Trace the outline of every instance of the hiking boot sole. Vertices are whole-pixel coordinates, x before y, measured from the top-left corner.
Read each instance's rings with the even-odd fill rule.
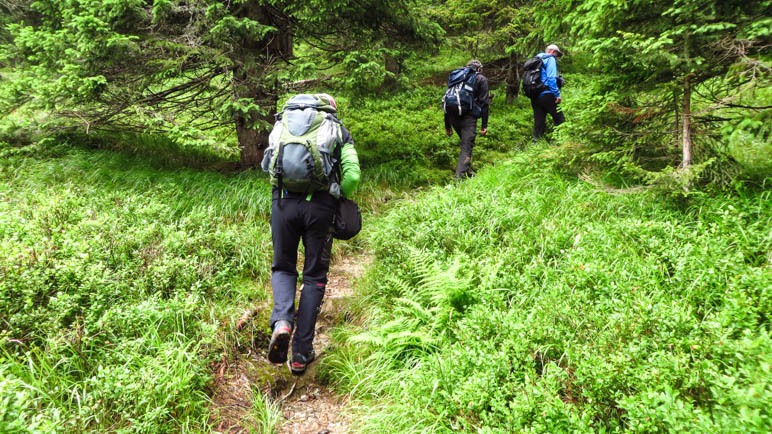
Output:
[[[269,346],[268,360],[272,363],[279,364],[287,361],[287,355],[289,347],[290,337],[290,331],[288,330],[280,330],[273,334]]]

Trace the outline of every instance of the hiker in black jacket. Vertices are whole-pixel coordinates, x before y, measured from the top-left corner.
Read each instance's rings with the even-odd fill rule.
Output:
[[[473,176],[472,165],[472,152],[475,142],[478,116],[483,119],[480,131],[480,135],[487,135],[489,105],[488,80],[482,73],[482,63],[478,60],[470,60],[465,67],[477,70],[474,86],[473,95],[474,104],[479,108],[479,113],[472,112],[461,115],[452,110],[446,110],[444,117],[445,128],[447,136],[452,136],[454,129],[460,140],[460,153],[455,173],[455,179],[461,179]]]

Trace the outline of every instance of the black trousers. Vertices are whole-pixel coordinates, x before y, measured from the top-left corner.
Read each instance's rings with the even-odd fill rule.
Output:
[[[556,102],[556,98],[552,93],[548,93],[536,98],[532,98],[531,103],[533,111],[534,122],[533,139],[537,140],[545,134],[546,128],[546,117],[548,113],[552,118],[555,126],[562,124],[565,120],[564,114]]]
[[[271,328],[276,321],[285,320],[294,325],[295,332],[292,343],[292,353],[308,354],[311,350],[315,332],[315,326],[325,292],[331,256],[333,219],[336,202],[335,198],[326,192],[316,192],[309,201],[306,195],[292,195],[279,199],[278,190],[274,189],[271,214],[271,227],[274,254],[273,258],[271,282],[274,302],[273,310],[270,319]],[[302,278],[302,287],[297,312],[295,308],[296,287],[298,275],[297,268],[298,249],[301,239],[305,250]]]
[[[452,127],[460,139],[460,152],[455,174],[455,178],[464,178],[472,175],[472,154],[475,143],[477,123],[477,119],[471,115],[458,116],[457,114],[449,114],[449,119]]]

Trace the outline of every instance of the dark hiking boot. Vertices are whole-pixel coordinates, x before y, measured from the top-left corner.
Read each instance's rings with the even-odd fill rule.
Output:
[[[287,359],[287,355],[289,346],[291,331],[291,327],[289,322],[285,320],[280,320],[275,323],[269,346],[268,360],[273,363],[284,363]]]
[[[295,353],[292,358],[291,362],[289,364],[290,371],[295,375],[302,375],[306,370],[308,365],[315,360],[315,353],[312,349],[307,355],[304,355],[299,353]]]

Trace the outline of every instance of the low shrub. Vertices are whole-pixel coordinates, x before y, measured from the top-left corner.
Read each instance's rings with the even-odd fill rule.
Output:
[[[0,168],[0,338],[2,342],[0,369],[0,432],[157,432],[208,431],[208,389],[211,378],[210,363],[229,350],[218,315],[235,316],[254,300],[264,298],[270,271],[269,184],[254,171],[229,176],[186,169],[159,167],[126,154],[50,144],[23,148],[3,148],[4,158]],[[244,289],[244,279],[250,282],[249,290]]]
[[[772,305],[771,210],[768,192],[731,197],[692,197],[685,206],[646,192],[613,195],[551,172],[548,164],[534,164],[546,149],[537,147],[508,162],[480,171],[475,179],[454,186],[434,188],[404,201],[376,223],[372,237],[377,266],[365,281],[363,327],[340,334],[340,349],[325,362],[329,378],[361,401],[362,432],[509,432],[516,431],[559,432],[635,431],[642,432],[765,432],[770,420],[770,332],[767,321]]]

